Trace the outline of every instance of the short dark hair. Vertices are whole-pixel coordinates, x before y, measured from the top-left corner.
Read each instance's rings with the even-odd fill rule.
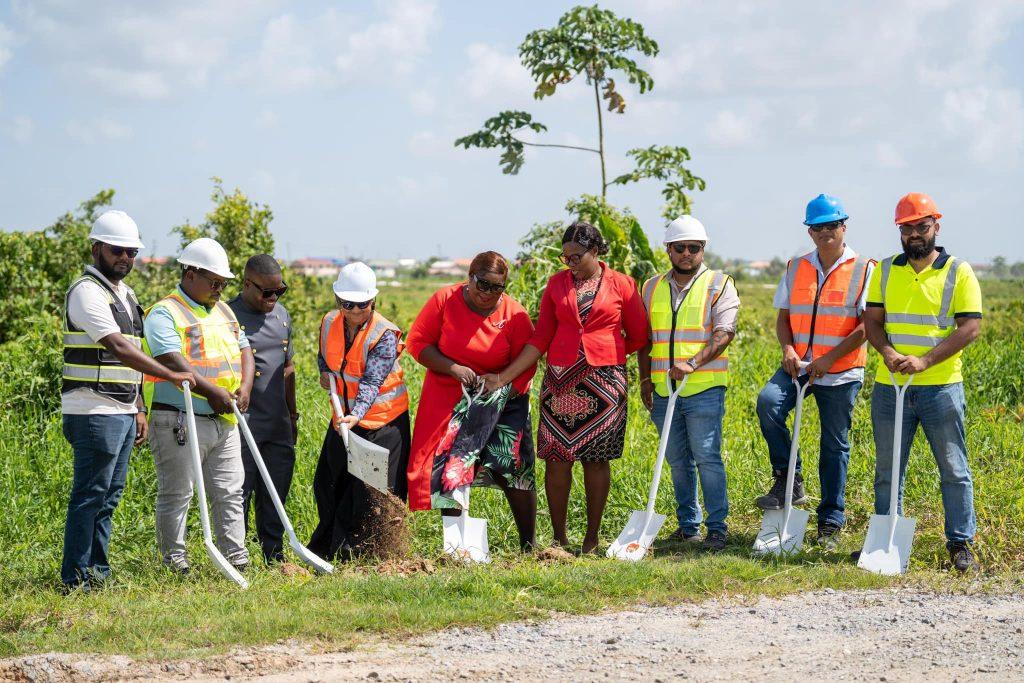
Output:
[[[609,245],[604,239],[597,227],[585,221],[576,221],[567,227],[562,236],[562,243],[563,245],[569,242],[574,242],[581,245],[586,249],[596,248],[598,255],[603,255],[608,253],[609,249]]]
[[[253,274],[264,275],[279,275],[282,273],[280,265],[274,257],[268,254],[258,254],[250,257],[247,261],[245,267],[245,271]]]
[[[507,276],[509,269],[508,264],[505,258],[499,253],[495,251],[485,251],[476,255],[470,264],[468,274],[472,276],[487,272],[491,272],[500,275]]]

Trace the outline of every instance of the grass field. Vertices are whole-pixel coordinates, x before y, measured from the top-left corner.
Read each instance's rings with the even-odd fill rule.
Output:
[[[712,559],[679,548],[661,547],[654,559],[635,566],[599,559],[581,559],[570,564],[548,565],[518,555],[514,526],[501,496],[492,490],[474,494],[474,515],[487,516],[496,564],[483,569],[439,565],[437,572],[406,577],[376,575],[369,561],[331,577],[289,577],[258,566],[252,573],[252,589],[242,594],[203,558],[195,509],[190,530],[190,553],[198,572],[186,580],[172,579],[159,567],[153,528],[155,477],[149,449],[135,451],[126,493],[116,514],[111,554],[116,577],[107,589],[88,595],[61,596],[57,590],[64,514],[71,473],[71,452],[61,433],[59,412],[25,399],[0,415],[0,490],[4,498],[0,530],[0,656],[48,650],[126,652],[144,656],[184,656],[296,636],[339,647],[368,632],[410,633],[455,624],[487,624],[559,611],[583,612],[640,601],[663,602],[726,593],[743,596],[829,586],[837,588],[886,585],[890,581],[856,570],[846,555],[861,544],[872,504],[873,449],[869,415],[870,379],[862,391],[855,408],[847,499],[849,526],[839,552],[824,557],[813,550],[783,561],[752,560],[748,551],[761,517],[753,502],[770,480],[767,456],[754,413],[755,395],[779,363],[768,285],[743,284],[740,331],[731,351],[732,370],[725,422],[724,454],[729,481],[731,542],[727,554]],[[969,452],[974,475],[979,529],[976,546],[985,572],[983,583],[1014,584],[1024,570],[1024,401],[1024,284],[986,282],[983,333],[965,356]],[[296,347],[302,418],[297,470],[287,508],[300,535],[306,539],[317,521],[310,484],[328,416],[328,403],[315,378],[316,316],[297,316]],[[937,472],[922,436],[914,444],[907,485],[906,510],[918,523],[910,574],[900,581],[963,588],[970,580],[947,575]],[[633,395],[625,457],[612,465],[613,487],[601,535],[606,542],[618,534],[632,510],[643,509],[656,447],[656,432]],[[382,311],[405,328],[438,282],[416,281],[382,290]],[[435,559],[440,551],[440,522],[434,513],[412,517],[414,553]],[[324,311],[330,300],[327,282],[292,287],[285,302],[290,307]],[[817,415],[811,400],[801,438],[808,473],[816,472]],[[570,509],[570,536],[579,541],[583,530],[582,481],[576,481]],[[423,373],[407,356],[403,361],[415,406]],[[666,471],[659,491],[658,510],[669,512],[674,500]],[[541,491],[540,544],[551,540]],[[812,509],[819,486],[814,475],[807,477]],[[671,515],[662,534],[675,528]],[[32,389],[56,392],[57,386]]]

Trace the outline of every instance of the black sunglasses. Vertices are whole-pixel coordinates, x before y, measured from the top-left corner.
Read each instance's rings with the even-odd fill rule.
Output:
[[[570,266],[579,264],[582,258],[587,252],[580,253],[567,255],[563,253],[559,255],[559,259],[565,264]]]
[[[134,258],[138,255],[139,249],[137,248],[129,248],[118,246],[107,245],[110,251],[114,256],[118,257],[126,254],[129,258]]]
[[[479,290],[485,293],[501,293],[505,290],[506,286],[505,284],[498,284],[487,281],[474,274],[472,278]]]
[[[688,253],[694,255],[695,255],[701,252],[705,246],[701,244],[694,244],[672,243],[671,247],[675,253],[680,254]]]
[[[217,280],[207,275],[198,269],[194,269],[194,272],[199,276],[206,280],[212,290],[217,291],[223,290],[227,284],[227,280],[225,279]]]
[[[288,288],[286,284],[282,284],[281,288],[273,289],[266,289],[262,288],[255,282],[247,278],[244,282],[251,284],[255,287],[260,290],[262,298],[266,299],[276,295],[279,299],[287,292]]]
[[[358,308],[362,311],[371,305],[373,301],[369,299],[369,301],[360,302],[340,301],[340,306],[346,310],[353,310],[354,308]]]
[[[907,236],[915,234],[922,236],[928,233],[935,224],[933,223],[929,223],[927,224],[909,224],[899,225],[898,228],[902,235]]]
[[[820,232],[824,230],[834,230],[845,226],[845,221],[835,221],[833,222],[825,223],[814,225],[808,226],[811,231],[816,232]]]

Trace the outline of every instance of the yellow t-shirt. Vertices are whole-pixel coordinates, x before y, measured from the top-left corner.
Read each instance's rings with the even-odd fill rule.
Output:
[[[939,311],[951,258],[940,246],[940,255],[931,266],[917,274],[904,254],[894,257],[886,289],[890,302],[897,295],[903,311],[925,315],[936,315]],[[955,318],[982,318],[982,299],[980,285],[972,268],[965,261],[961,261],[956,273],[952,302],[948,315]],[[935,385],[962,382],[962,363],[960,351],[943,361],[914,376],[913,385]],[[867,292],[867,307],[885,307],[881,287],[882,263],[872,273]],[[895,343],[894,347],[900,354],[923,355],[928,351],[919,346]],[[875,379],[879,383],[892,384],[888,370],[883,363],[879,363]]]

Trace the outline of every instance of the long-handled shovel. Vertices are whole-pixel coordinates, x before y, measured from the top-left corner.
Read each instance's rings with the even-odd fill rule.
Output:
[[[655,502],[668,443],[670,430],[677,397],[685,385],[687,376],[679,383],[676,389],[672,392],[670,378],[666,374],[666,385],[669,395],[662,427],[652,480],[649,489],[646,511],[633,511],[624,529],[607,550],[607,557],[636,562],[644,558],[650,549],[654,540],[665,521],[666,516],[654,512]]]
[[[792,379],[797,391],[792,439],[788,465],[784,506],[782,510],[768,510],[764,512],[761,528],[753,546],[753,552],[757,555],[795,553],[801,549],[810,512],[794,508],[792,504],[796,465],[799,446],[799,436],[802,414],[802,405],[806,392],[810,385],[809,381],[801,385],[798,379]]]
[[[458,488],[453,492],[453,496],[463,509],[459,516],[442,516],[443,532],[443,548],[445,553],[467,562],[486,563],[490,562],[486,519],[470,517],[468,513],[470,486],[466,485]],[[483,394],[483,386],[478,390],[475,396],[470,396],[464,385],[462,390],[469,406]]]
[[[862,551],[858,560],[858,567],[884,575],[899,575],[905,573],[908,566],[916,523],[915,519],[902,517],[898,514],[900,467],[902,456],[902,424],[905,393],[912,383],[913,375],[909,375],[906,382],[901,386],[897,383],[895,376],[890,373],[896,395],[889,510],[889,515],[872,515]]]
[[[332,565],[313,553],[299,541],[278,494],[259,450],[245,419],[239,410],[236,403],[232,400],[232,406],[240,428],[265,485],[277,513],[288,535],[291,548],[300,559],[321,573],[332,573],[334,569]]]
[[[388,469],[390,453],[387,449],[352,433],[346,424],[342,423],[340,431],[341,437],[346,449],[348,472],[368,485],[385,494],[389,493],[388,486]],[[330,392],[332,405],[336,415],[340,418],[344,416],[333,377],[330,382]]]
[[[213,541],[208,513],[201,459],[198,444],[198,438],[189,382],[184,382],[183,387],[186,412],[188,440],[194,472],[195,486],[198,498],[200,518],[206,551],[210,558],[223,574],[244,589],[249,588],[249,583],[226,559],[216,547]]]

